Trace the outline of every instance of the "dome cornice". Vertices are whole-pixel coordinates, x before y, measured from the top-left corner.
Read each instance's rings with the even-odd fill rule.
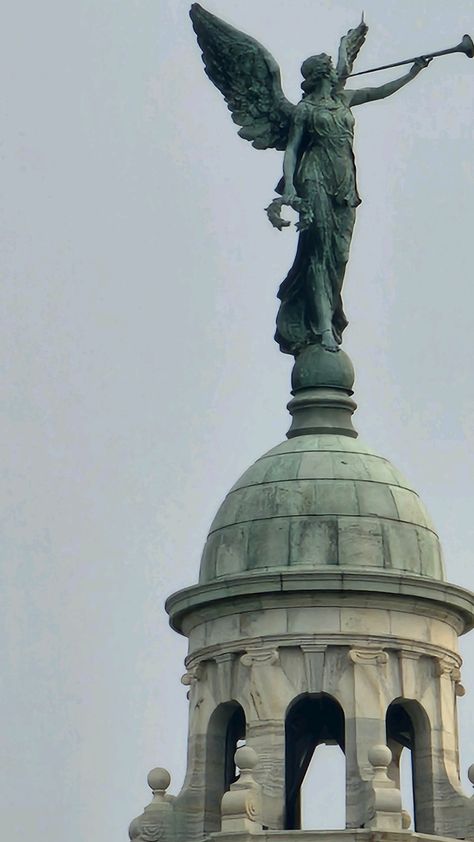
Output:
[[[254,610],[264,607],[262,601],[268,598],[283,601],[292,595],[298,595],[298,604],[302,606],[302,594],[309,598],[313,594],[337,595],[339,600],[358,594],[364,594],[370,601],[394,599],[414,613],[425,613],[431,616],[442,616],[448,620],[450,615],[460,634],[470,631],[474,626],[474,593],[458,586],[422,577],[372,571],[330,571],[326,569],[315,571],[269,571],[228,577],[225,581],[193,586],[172,594],[165,603],[171,625],[176,631],[186,634],[193,624],[192,617],[197,615],[201,623],[205,612],[215,608],[219,614],[225,613],[226,604],[235,612],[240,602],[240,610]]]

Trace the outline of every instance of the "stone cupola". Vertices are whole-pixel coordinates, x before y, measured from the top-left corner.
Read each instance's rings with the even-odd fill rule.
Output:
[[[133,825],[133,838],[183,842],[243,842],[255,836],[263,840],[302,838],[300,801],[301,787],[315,748],[322,742],[338,743],[346,759],[346,830],[324,832],[324,837],[371,840],[376,830],[399,842],[417,834],[464,839],[474,835],[474,806],[460,787],[456,701],[462,692],[458,638],[474,625],[474,595],[458,586],[446,584],[438,535],[418,494],[391,463],[361,443],[351,423],[353,372],[348,356],[311,346],[299,356],[293,374],[292,423],[287,439],[257,460],[232,487],[215,517],[204,548],[198,584],[172,595],[166,604],[172,627],[190,640],[183,683],[189,686],[188,766],[183,788],[176,798],[155,793],[155,835],[140,835],[140,818]],[[400,793],[400,757],[404,747],[412,750],[415,832],[410,832]],[[317,828],[303,833],[308,841],[323,838]]]

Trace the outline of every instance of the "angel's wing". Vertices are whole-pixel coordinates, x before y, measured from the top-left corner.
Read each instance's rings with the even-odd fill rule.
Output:
[[[206,74],[223,94],[235,123],[242,127],[237,134],[250,141],[258,149],[273,148],[284,151],[287,144],[291,118],[295,106],[287,100],[282,91],[279,66],[269,52],[257,41],[229,25],[203,8],[197,3],[192,3],[190,14],[199,45],[202,51]]]
[[[341,38],[338,57],[337,67],[336,71],[343,86],[348,76],[352,71],[353,64],[365,40],[368,29],[363,16],[361,21],[357,27],[349,30],[347,34]]]

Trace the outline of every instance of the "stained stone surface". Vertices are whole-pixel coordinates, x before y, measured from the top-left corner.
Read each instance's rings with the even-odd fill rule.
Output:
[[[386,716],[392,704],[402,705],[413,724],[415,739],[417,830],[434,837],[474,838],[474,804],[464,793],[460,784],[457,727],[457,699],[463,695],[457,637],[474,626],[474,595],[445,582],[439,540],[422,501],[397,469],[353,437],[348,426],[345,433],[299,434],[304,425],[302,402],[293,412],[296,435],[262,456],[233,486],[216,515],[204,549],[199,584],[171,596],[166,604],[173,628],[190,638],[183,683],[190,688],[188,768],[184,785],[176,801],[176,814],[187,842],[215,839],[288,838],[285,829],[285,723],[293,704],[302,697],[330,697],[341,707],[345,722],[346,788],[346,830],[341,834],[352,840],[376,829],[400,841],[412,836],[394,828],[403,828],[402,805],[393,785],[399,773],[399,755],[392,761],[389,781],[370,764],[370,750],[387,740]],[[262,825],[268,830],[229,834],[221,830],[219,769],[227,737],[221,723],[236,707],[243,712],[246,740],[259,757],[254,776],[262,791]],[[300,391],[310,407],[322,408],[330,425],[335,404],[349,415],[353,409],[323,386]],[[318,833],[293,831],[296,838],[320,839]]]
[[[223,599],[218,595],[206,605],[189,606],[183,628],[189,636],[189,651],[183,683],[190,688],[189,747],[187,780],[175,804],[188,829],[184,838],[201,842],[210,830],[219,831],[218,798],[209,800],[208,792],[219,791],[214,779],[223,747],[216,741],[216,713],[224,712],[225,705],[240,705],[245,716],[247,741],[260,757],[254,776],[263,789],[263,824],[275,831],[284,829],[285,777],[285,721],[292,704],[306,694],[334,698],[344,711],[347,774],[346,829],[369,826],[374,785],[369,756],[370,747],[386,742],[386,713],[392,702],[402,700],[413,713],[420,744],[417,797],[419,830],[431,834],[470,837],[474,823],[473,805],[460,788],[457,746],[456,703],[462,692],[457,636],[464,629],[461,614],[456,622],[457,606],[437,603],[426,594],[428,581],[416,576],[418,587],[410,597],[401,590],[383,591],[384,573],[374,574],[378,590],[370,591],[368,573],[365,584],[349,580],[344,593],[318,592],[305,594],[301,581],[296,591],[277,590],[257,598],[249,580],[246,597]],[[433,590],[441,592],[451,587],[432,581]]]
[[[222,504],[211,526],[201,561],[200,584],[252,571],[297,569],[316,570],[329,567],[399,571],[440,580],[444,579],[442,555],[438,536],[420,497],[398,470],[387,460],[379,456],[358,440],[342,435],[298,435],[274,448],[255,462],[234,485]]]
[[[416,734],[416,829],[432,836],[473,838],[474,806],[460,785],[456,713],[457,698],[463,695],[457,637],[474,626],[474,595],[445,582],[438,536],[419,496],[395,467],[364,445],[347,422],[355,407],[345,388],[323,385],[293,390],[291,438],[263,455],[233,486],[213,521],[203,554],[199,584],[172,595],[166,604],[172,626],[190,639],[184,683],[189,689],[188,771],[175,807],[186,842],[216,840],[285,837],[285,723],[293,704],[302,697],[330,697],[339,704],[345,719],[346,793],[346,839],[365,838],[357,828],[378,829],[387,834],[403,826],[402,807],[396,786],[399,758],[394,756],[389,779],[370,765],[370,749],[387,741],[386,716],[392,703],[401,704],[411,717]],[[246,833],[227,833],[221,828],[222,760],[227,732],[222,724],[236,707],[243,713],[246,741],[259,755],[254,778],[262,790],[262,832],[254,821]],[[293,831],[295,838],[319,839],[319,833]],[[405,840],[409,835],[398,829],[392,839]],[[308,431],[321,424],[330,431],[322,433]],[[240,825],[248,820],[243,813],[234,820]]]

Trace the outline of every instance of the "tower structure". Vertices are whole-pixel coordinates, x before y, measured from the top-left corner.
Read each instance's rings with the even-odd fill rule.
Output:
[[[189,686],[188,772],[178,797],[166,795],[169,777],[164,769],[151,772],[154,801],[130,827],[130,839],[187,842],[298,839],[373,839],[374,830],[384,832],[384,839],[408,840],[417,834],[462,839],[474,837],[474,805],[460,785],[456,702],[462,692],[458,638],[474,625],[474,594],[446,582],[438,535],[418,494],[390,462],[362,444],[351,423],[353,370],[346,353],[331,354],[317,345],[300,354],[293,373],[292,423],[286,440],[259,458],[232,487],[212,523],[202,557],[198,584],[172,595],[166,603],[171,625],[190,640],[183,682]],[[346,830],[308,833],[300,830],[301,784],[315,748],[323,742],[338,743],[346,757]],[[400,791],[400,756],[404,747],[411,749],[413,770],[414,832],[403,808]]]
[[[352,424],[354,369],[340,346],[346,321],[341,294],[359,197],[353,156],[353,107],[390,96],[417,77],[435,54],[417,58],[408,73],[377,88],[344,89],[369,28],[363,19],[341,39],[336,66],[325,52],[308,57],[301,66],[303,97],[296,106],[284,97],[277,62],[261,44],[193,3],[190,13],[209,78],[222,92],[241,136],[258,148],[284,150],[283,177],[266,212],[275,228],[287,226],[280,213],[286,204],[299,213],[299,237],[295,260],[280,288],[276,338],[281,350],[295,357],[289,411],[293,419],[286,440],[261,456],[230,489],[211,526],[202,557],[198,584],[170,596],[167,605],[171,626],[190,640],[183,682],[190,687],[187,773],[180,794],[168,795],[169,774],[159,767],[149,774],[154,800],[130,826],[130,839],[142,842],[235,842],[320,839],[320,832],[301,829],[301,787],[315,748],[324,741],[338,744],[346,757],[346,827],[339,831],[323,831],[324,839],[407,842],[412,837],[471,840],[474,836],[474,802],[463,793],[460,782],[456,703],[462,692],[458,638],[474,626],[474,594],[446,582],[438,535],[418,494],[391,463],[361,443]],[[403,807],[400,789],[400,757],[405,748],[412,750],[414,829]],[[472,58],[472,41],[465,35],[460,50]]]

